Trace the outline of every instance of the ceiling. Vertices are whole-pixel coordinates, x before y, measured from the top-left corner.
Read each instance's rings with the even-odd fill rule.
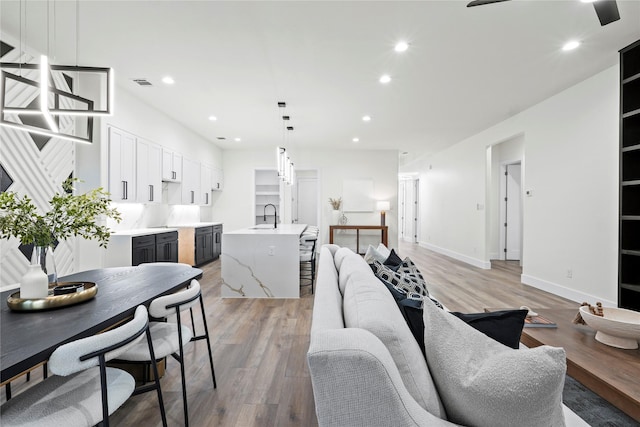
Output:
[[[410,158],[442,149],[499,122],[617,63],[619,49],[640,38],[640,0],[618,2],[621,20],[601,27],[592,5],[575,0],[553,1],[511,1],[467,9],[466,1],[286,1],[282,2],[158,1],[66,1],[2,0],[0,4],[1,30],[18,39],[22,20],[22,43],[46,53],[48,47],[53,63],[114,67],[118,85],[223,149],[271,147],[284,143],[291,148],[396,149]],[[583,42],[575,51],[563,52],[560,47],[571,38]],[[409,49],[400,55],[392,48],[400,39],[409,42]],[[293,131],[283,131],[282,114],[290,115]],[[154,86],[142,88],[132,81],[135,77],[148,79]],[[393,80],[385,86],[377,81],[382,74],[389,74]],[[165,74],[174,77],[175,84],[168,86],[160,81]],[[287,102],[285,110],[277,106],[278,100]],[[373,117],[369,123],[362,120],[364,114]],[[76,38],[76,10],[79,14]],[[207,120],[212,114],[218,121]]]

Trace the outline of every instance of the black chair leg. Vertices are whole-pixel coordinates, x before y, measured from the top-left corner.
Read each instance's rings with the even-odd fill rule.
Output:
[[[11,383],[7,383],[5,387],[6,395],[6,399],[7,401],[11,399],[12,395],[11,387]]]
[[[214,390],[217,387],[215,374],[212,353],[210,340],[208,328],[206,320],[202,295],[200,295],[200,300],[202,316],[206,339],[209,356],[210,366],[212,374]]]

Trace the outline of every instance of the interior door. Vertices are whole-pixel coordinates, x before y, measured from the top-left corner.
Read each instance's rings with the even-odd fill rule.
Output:
[[[318,182],[317,178],[298,178],[297,183],[295,210],[296,215],[294,218],[294,222],[302,224],[318,225]]]
[[[505,202],[506,206],[505,219],[505,249],[504,251],[506,260],[521,260],[522,233],[521,208],[521,163],[506,165],[505,181],[506,183],[506,198]]]

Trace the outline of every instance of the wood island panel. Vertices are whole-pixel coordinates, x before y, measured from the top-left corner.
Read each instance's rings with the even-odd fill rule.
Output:
[[[189,227],[179,228],[178,231],[179,234],[178,239],[178,261],[192,266],[196,266],[195,255],[195,228]]]

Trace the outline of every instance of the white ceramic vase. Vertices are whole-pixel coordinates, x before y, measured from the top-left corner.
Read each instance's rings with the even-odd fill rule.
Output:
[[[332,210],[331,215],[331,220],[330,224],[333,225],[338,225],[339,223],[340,218],[341,214],[340,210]]]
[[[29,265],[27,272],[22,276],[20,284],[20,298],[25,299],[33,299],[46,298],[48,295],[48,278],[38,263]]]

